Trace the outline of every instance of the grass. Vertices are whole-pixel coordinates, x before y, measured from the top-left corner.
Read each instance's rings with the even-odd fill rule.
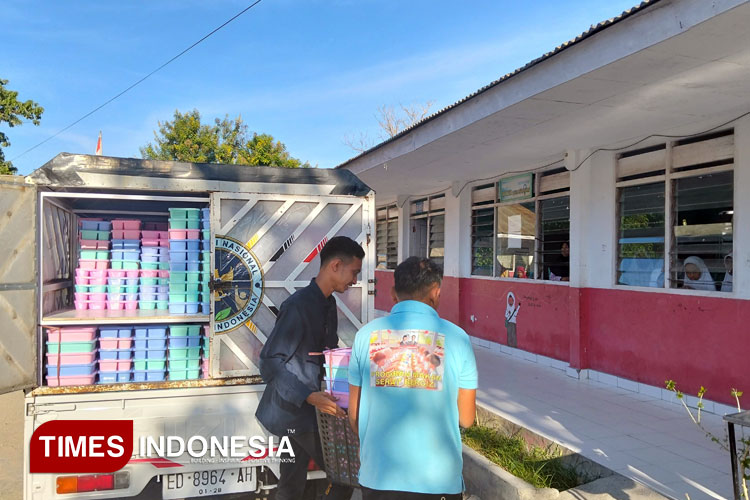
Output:
[[[562,491],[579,485],[580,483],[574,471],[562,466],[556,455],[543,448],[530,446],[519,436],[505,436],[500,434],[495,430],[487,427],[475,425],[464,431],[463,436],[464,443],[510,473],[539,488],[554,488]]]

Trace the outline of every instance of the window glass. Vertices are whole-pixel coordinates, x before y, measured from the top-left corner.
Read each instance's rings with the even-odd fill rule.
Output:
[[[618,188],[619,210],[617,283],[631,286],[664,287],[664,259],[665,185],[663,181],[635,186]]]
[[[509,205],[497,206],[496,227],[497,231],[495,276],[522,278],[534,278],[534,264],[536,225],[535,201]]]
[[[377,269],[395,269],[397,263],[398,241],[398,220],[396,206],[381,208],[377,210],[376,237]]]
[[[493,238],[494,216],[494,208],[491,207],[487,208],[476,209],[472,211],[472,274],[482,276],[492,276],[493,272]]]
[[[438,215],[429,217],[429,258],[442,267],[444,264],[444,215]]]
[[[733,227],[732,223],[733,211],[733,172],[722,172],[677,179],[673,181],[673,208],[672,249],[670,253],[670,286],[707,291],[732,291],[732,261]]]
[[[540,201],[540,256],[541,262],[539,266],[545,272],[541,279],[560,281],[568,281],[570,276],[569,263],[570,250],[569,235],[570,228],[569,207],[569,195],[557,198],[547,199]]]

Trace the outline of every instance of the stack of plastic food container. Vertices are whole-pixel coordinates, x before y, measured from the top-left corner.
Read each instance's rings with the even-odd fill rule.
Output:
[[[97,219],[80,219],[80,243],[79,266],[75,271],[75,309],[84,310],[90,309],[101,310],[106,308],[106,284],[107,271],[110,265],[109,256],[110,235],[111,223]]]
[[[167,358],[167,330],[166,326],[150,325],[145,326],[135,326],[134,329],[135,334],[133,356],[133,380],[137,382],[163,381],[165,378]]]
[[[113,238],[111,267],[108,274],[108,308],[115,310],[132,310],[137,308],[138,303],[140,236],[140,220],[122,219],[114,219],[112,223],[112,234]]]
[[[201,366],[201,378],[205,379],[209,378],[209,370],[210,348],[209,341],[208,337],[209,325],[203,325],[204,333],[202,337],[202,344],[203,350]]]
[[[323,351],[326,374],[325,380],[327,391],[339,400],[336,402],[343,408],[348,408],[348,395],[349,391],[348,384],[348,369],[351,352],[351,348],[339,348],[330,350]]]
[[[210,243],[210,208],[204,208],[200,210],[202,215],[201,224],[202,228],[201,255],[201,264],[202,268],[200,277],[201,291],[200,302],[201,300],[201,310],[202,314],[210,314],[210,299],[209,282],[212,271],[211,266]]]
[[[201,343],[203,328],[201,325],[176,324],[170,325],[169,334],[169,380],[189,380],[200,378],[201,358]]]
[[[169,288],[168,284],[169,264],[168,231],[164,229],[142,229],[141,268],[141,276],[140,303],[142,309],[153,309],[164,310],[168,309]],[[149,228],[158,227],[155,223],[149,223]]]
[[[166,223],[144,222],[142,226],[141,253],[142,266],[140,282],[141,300],[150,299],[144,304],[152,309],[168,310],[168,279],[169,275],[168,264],[168,235]]]
[[[131,381],[132,371],[132,356],[133,328],[129,326],[108,326],[99,328],[99,378],[98,383],[122,383]]]
[[[96,327],[75,327],[47,328],[47,351],[46,378],[48,386],[92,385],[96,377]]]
[[[200,268],[200,208],[170,208],[169,233],[169,268],[170,272],[169,293],[169,314],[196,314],[200,312],[200,295],[199,290]]]

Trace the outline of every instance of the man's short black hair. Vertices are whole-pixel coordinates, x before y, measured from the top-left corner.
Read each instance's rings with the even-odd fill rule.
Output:
[[[394,273],[395,287],[396,294],[400,299],[409,298],[419,298],[423,297],[435,282],[440,285],[442,281],[443,272],[441,267],[433,261],[427,258],[409,257],[398,265]]]
[[[350,238],[343,236],[337,236],[329,240],[320,252],[321,266],[325,265],[326,263],[335,258],[339,258],[348,262],[351,258],[355,258],[363,259],[365,255],[363,248],[356,242]]]

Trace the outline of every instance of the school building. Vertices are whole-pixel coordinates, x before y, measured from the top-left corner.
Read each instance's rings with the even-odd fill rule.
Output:
[[[599,25],[343,164],[376,191],[378,264],[375,303],[378,311],[390,311],[394,267],[409,255],[428,256],[443,263],[445,273],[439,314],[463,327],[477,342],[559,368],[576,377],[597,377],[629,389],[658,395],[666,379],[674,379],[682,390],[692,394],[705,385],[707,399],[732,405],[731,387],[750,391],[750,192],[750,2],[735,0],[651,0]]]

